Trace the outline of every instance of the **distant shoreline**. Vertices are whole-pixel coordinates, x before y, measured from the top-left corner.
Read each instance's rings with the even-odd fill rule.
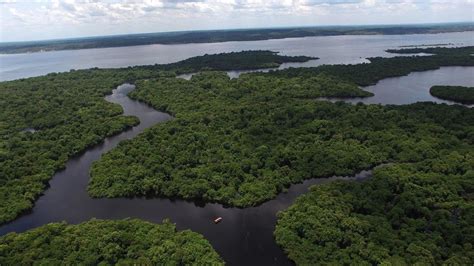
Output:
[[[124,35],[104,36],[67,39],[21,42],[16,42],[0,43],[0,54],[14,54],[44,52],[53,51],[121,47],[158,44],[167,45],[201,43],[216,43],[236,41],[256,41],[276,39],[327,36],[356,35],[398,35],[421,34],[430,34],[474,31],[474,23],[458,23],[454,24],[436,24],[404,25],[382,26],[342,26],[308,27],[278,28],[270,29],[247,29],[225,30],[191,31],[180,32],[150,33]]]

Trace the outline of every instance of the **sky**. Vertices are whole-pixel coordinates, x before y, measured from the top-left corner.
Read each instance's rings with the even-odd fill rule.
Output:
[[[240,28],[256,28],[306,26],[341,25],[402,24],[452,22],[474,22],[474,0],[331,0],[175,0],[128,0],[120,1],[116,0],[100,1],[96,0],[30,1],[0,0],[0,42],[38,40],[77,37],[152,32],[217,29]]]

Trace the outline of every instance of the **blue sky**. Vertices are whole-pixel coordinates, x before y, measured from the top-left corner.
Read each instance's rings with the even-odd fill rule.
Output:
[[[95,0],[33,1],[0,0],[0,41],[19,41],[89,36],[131,33],[190,30],[265,27],[336,25],[429,23],[444,22],[474,21],[474,0],[386,0],[382,1],[370,0],[235,0],[157,0],[99,1]]]

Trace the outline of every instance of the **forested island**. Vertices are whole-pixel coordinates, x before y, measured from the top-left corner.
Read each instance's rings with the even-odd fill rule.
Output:
[[[40,41],[0,43],[0,54],[24,53],[61,50],[68,50],[98,48],[131,46],[155,44],[209,43],[233,41],[249,41],[275,39],[320,36],[353,35],[383,35],[406,34],[422,34],[451,32],[474,31],[474,23],[445,23],[443,24],[392,25],[352,26],[332,26],[277,28],[253,29],[215,30],[150,33],[92,37],[68,39]]]
[[[119,106],[106,102],[103,97],[119,84],[132,81],[137,87],[129,96],[175,116],[173,120],[151,127],[133,139],[122,142],[93,165],[88,190],[93,197],[126,197],[155,196],[171,198],[196,199],[240,207],[254,206],[273,198],[290,185],[311,178],[351,174],[380,165],[369,180],[337,182],[314,187],[279,216],[274,238],[293,261],[302,265],[341,263],[376,264],[473,264],[474,258],[472,243],[474,179],[474,110],[465,106],[428,103],[395,106],[371,105],[318,101],[319,97],[371,97],[371,93],[359,87],[373,84],[382,79],[447,66],[474,66],[474,57],[466,52],[471,46],[433,52],[431,56],[416,57],[370,58],[370,63],[351,65],[335,65],[244,74],[232,80],[221,70],[259,68],[289,61],[303,61],[311,58],[282,56],[268,51],[246,51],[235,54],[208,55],[168,65],[141,66],[118,69],[88,69],[0,83],[0,222],[8,222],[30,208],[54,172],[62,168],[68,159],[105,138],[138,123],[136,118],[123,116]],[[22,264],[37,260],[49,264],[69,258],[71,262],[150,264],[201,263],[200,256],[215,265],[223,262],[202,237],[189,231],[177,232],[173,224],[156,225],[135,220],[113,221],[93,221],[77,225],[51,224],[20,234],[13,233],[0,238],[0,264]],[[176,74],[199,72],[189,80],[179,79]],[[91,244],[80,250],[75,249],[81,240]],[[250,63],[239,60],[239,56],[258,59]]]
[[[461,56],[459,55],[472,56],[474,53],[474,46],[467,46],[463,47],[452,48],[442,47],[433,47],[413,48],[393,49],[389,49],[385,51],[389,53],[402,54],[417,54],[419,53],[432,54],[448,56]]]
[[[315,57],[301,56],[290,56],[280,55],[276,52],[257,50],[255,51],[246,51],[225,53],[199,56],[190,58],[179,62],[162,65],[149,66],[153,68],[157,67],[164,70],[176,71],[177,74],[192,73],[201,71],[220,70],[218,71],[235,70],[250,70],[272,68],[278,68],[281,64],[289,62],[304,62],[319,59]]]
[[[430,94],[436,97],[441,99],[448,100],[464,104],[474,104],[474,87],[452,86],[434,86],[430,88]]]
[[[75,226],[64,223],[52,223],[20,234],[12,233],[0,238],[0,265],[135,265],[224,265],[223,261],[208,242],[202,235],[187,230],[177,231],[175,225],[165,220],[162,224],[155,224],[138,220],[121,220],[117,221],[97,220],[92,220]]]

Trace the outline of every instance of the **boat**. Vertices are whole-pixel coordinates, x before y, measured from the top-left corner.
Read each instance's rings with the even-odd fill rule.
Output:
[[[221,222],[223,218],[222,217],[218,217],[214,219],[214,223],[216,224]]]

